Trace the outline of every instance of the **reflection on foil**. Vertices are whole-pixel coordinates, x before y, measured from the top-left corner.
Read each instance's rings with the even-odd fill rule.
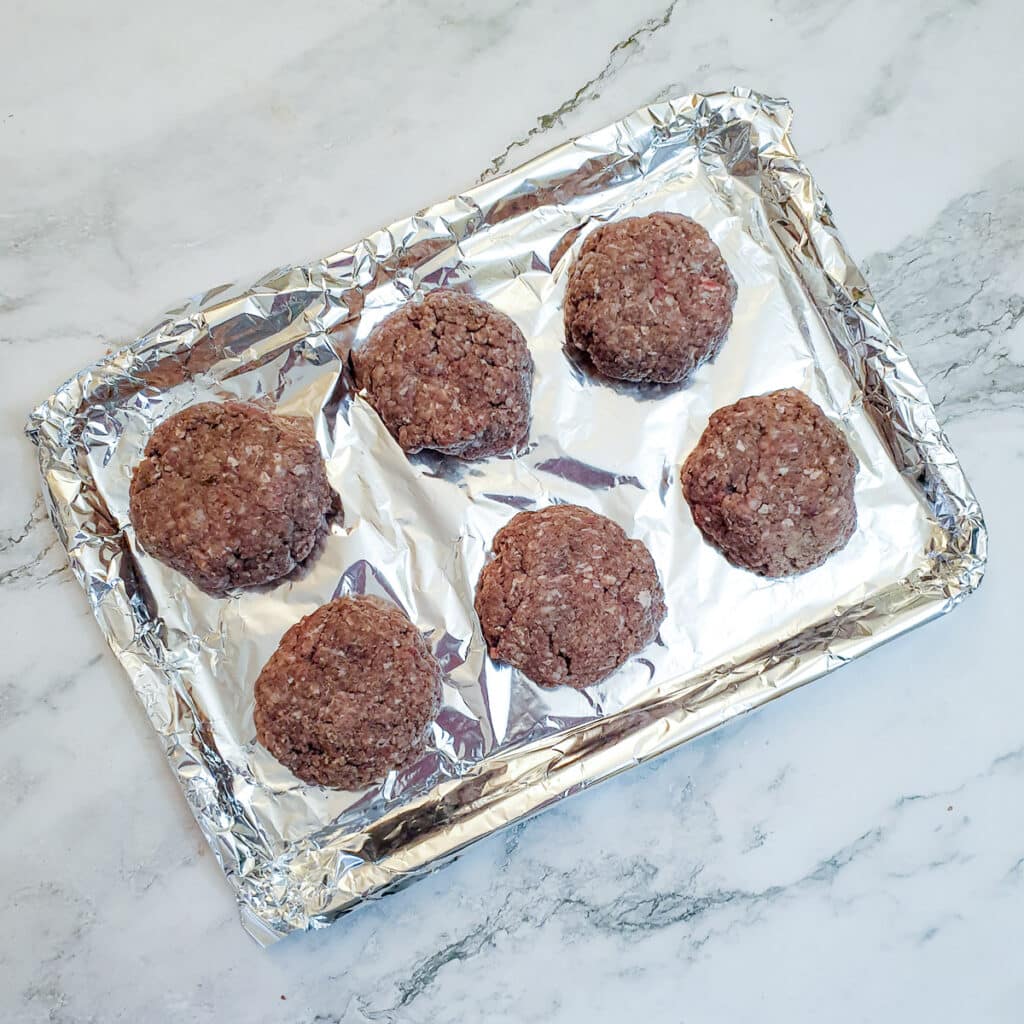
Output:
[[[194,814],[237,893],[244,925],[263,944],[296,929],[320,928],[367,899],[401,887],[483,836],[772,699],[951,607],[981,582],[987,538],[980,510],[917,379],[836,232],[829,209],[789,139],[790,111],[783,101],[738,90],[656,104],[453,199],[435,205],[311,266],[276,270],[249,289],[220,288],[171,313],[142,339],[66,382],[29,420],[53,521],[99,622],[162,740]],[[260,400],[284,414],[311,416],[344,512],[308,573],[277,588],[212,599],[137,549],[127,514],[129,477],[156,422],[192,403],[228,397]],[[252,687],[286,628],[335,595],[366,592],[392,599],[420,627],[446,672],[443,701],[422,760],[366,792],[348,793],[304,786],[255,742]],[[657,642],[588,692],[543,688],[487,658],[472,606],[474,586],[495,532],[518,511],[554,502],[579,502],[607,515],[649,546],[663,580],[669,611]],[[804,577],[769,582],[732,567],[700,539],[682,499],[677,472],[715,409],[748,394],[799,386],[843,426],[862,468],[856,481],[860,529],[844,550]],[[406,458],[349,379],[348,354],[382,318],[419,290],[443,285],[470,288],[514,318],[529,341],[536,365],[530,442],[515,456],[467,464],[429,452]],[[561,304],[568,268],[589,232],[604,221],[656,210],[673,210],[700,220],[721,248],[739,285],[733,327],[715,363],[701,367],[685,387],[651,389],[603,382],[563,351]]]
[[[642,489],[643,485],[636,476],[614,473],[569,457],[560,457],[547,460],[538,464],[536,469],[557,476],[569,481],[577,483],[590,490],[605,490],[620,485],[626,485]]]

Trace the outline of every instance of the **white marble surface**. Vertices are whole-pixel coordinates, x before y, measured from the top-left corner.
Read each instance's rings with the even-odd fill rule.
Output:
[[[0,673],[0,1013],[2,1021],[293,1022],[747,1021],[1021,1020],[1024,986],[1019,955],[1024,904],[1024,681],[1019,652],[1024,482],[1024,143],[1014,111],[1024,82],[1018,51],[1024,16],[1014,0],[902,3],[885,0],[695,0],[567,3],[443,0],[367,5],[229,0],[158,5],[39,0],[6,10],[0,44],[0,461],[0,609],[6,655]],[[331,251],[380,224],[658,97],[738,83],[789,97],[797,112],[795,138],[829,196],[843,232],[930,389],[990,521],[992,563],[983,589],[954,614],[789,697],[473,850],[454,866],[318,935],[293,937],[264,953],[239,928],[232,898],[42,516],[32,449],[20,434],[27,410],[77,368],[132,337],[182,295]]]

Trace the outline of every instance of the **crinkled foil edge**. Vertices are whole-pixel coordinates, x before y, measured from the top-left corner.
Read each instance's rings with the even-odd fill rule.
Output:
[[[557,148],[512,172],[420,212],[316,264],[275,271],[248,289],[218,288],[175,310],[138,341],[72,378],[31,414],[26,430],[38,449],[43,491],[51,519],[101,628],[153,723],[197,821],[236,892],[245,929],[264,946],[295,930],[323,927],[366,900],[391,892],[449,861],[467,845],[835,669],[861,653],[949,610],[980,584],[986,564],[987,534],[982,513],[919,380],[838,235],[829,206],[790,141],[791,110],[786,102],[740,88],[727,92],[688,96],[641,109],[615,125]],[[581,167],[596,154],[614,155],[608,139],[622,140],[615,148],[629,159],[667,138],[687,140],[736,187],[757,188],[771,228],[829,330],[841,357],[863,391],[864,402],[898,466],[943,528],[926,570],[778,644],[674,688],[666,684],[621,712],[497,756],[378,819],[367,829],[295,843],[284,855],[260,857],[260,830],[232,796],[228,772],[190,705],[135,581],[130,552],[80,459],[82,423],[91,404],[140,386],[132,369],[155,356],[201,360],[201,342],[238,317],[284,317],[315,344],[346,319],[359,317],[362,292],[397,251],[425,239],[460,241],[482,225],[496,202],[529,192],[531,181]],[[237,351],[251,358],[253,339],[242,334]]]

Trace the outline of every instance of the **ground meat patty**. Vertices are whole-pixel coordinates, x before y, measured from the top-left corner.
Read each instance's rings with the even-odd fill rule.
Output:
[[[352,358],[357,386],[362,387],[387,428],[406,452],[430,449],[466,459],[475,459],[508,451],[526,440],[529,425],[533,362],[523,334],[511,319],[489,304],[462,292],[439,288],[393,312],[372,331],[365,345],[353,351]]]
[[[856,528],[854,489],[857,462],[844,436],[809,397],[794,388],[743,399],[714,413],[704,433],[682,469],[682,489],[703,537],[736,565],[764,576],[776,577],[797,574],[817,566],[847,543]]]
[[[338,598],[322,606],[289,629],[255,683],[255,719],[257,740],[305,783],[355,790],[382,780],[389,771],[407,766],[422,753],[428,724],[435,717],[440,698],[441,670],[413,623],[393,605],[368,596]]]
[[[736,294],[736,284],[718,248],[701,225],[683,215],[661,212],[644,217],[626,219],[601,226],[588,237],[570,273],[564,304],[564,321],[567,346],[582,352],[602,375],[627,381],[673,383],[684,381],[701,362],[714,358],[730,326]]]
[[[493,544],[494,559],[481,572],[474,603],[492,659],[511,664],[540,685],[582,688],[601,680],[653,640],[666,612],[663,590],[652,557],[643,542],[629,539],[617,523],[577,505],[557,505],[518,514],[496,534]]]
[[[274,416],[256,406],[239,402],[198,404],[170,417],[158,426],[146,447],[144,460],[136,467],[130,487],[130,516],[139,544],[149,554],[175,569],[209,594],[220,595],[232,588],[270,584],[294,572],[311,556],[329,527],[329,519],[340,507],[328,481],[320,451],[309,420]]]

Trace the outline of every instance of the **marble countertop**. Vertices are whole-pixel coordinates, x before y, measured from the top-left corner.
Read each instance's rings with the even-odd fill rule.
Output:
[[[907,4],[876,0],[689,0],[548,4],[502,0],[439,0],[361,5],[230,0],[155,8],[122,0],[75,6],[49,0],[8,11],[0,44],[0,410],[0,609],[6,653],[0,673],[0,1019],[21,1022],[313,1022],[746,1021],[1019,1020],[1024,993],[1019,954],[1024,895],[1024,684],[1019,654],[1024,483],[1024,140],[1008,105],[1024,85],[1018,51],[1024,13],[1012,0]],[[72,579],[38,497],[34,452],[20,432],[28,410],[73,371],[132,338],[183,295],[330,252],[377,226],[656,98],[736,84],[788,97],[796,108],[795,139],[828,195],[843,233],[922,376],[985,509],[992,535],[988,579],[963,608],[833,675],[471,850],[454,866],[317,934],[294,937],[262,952],[239,927],[232,897],[167,768],[159,746]]]

